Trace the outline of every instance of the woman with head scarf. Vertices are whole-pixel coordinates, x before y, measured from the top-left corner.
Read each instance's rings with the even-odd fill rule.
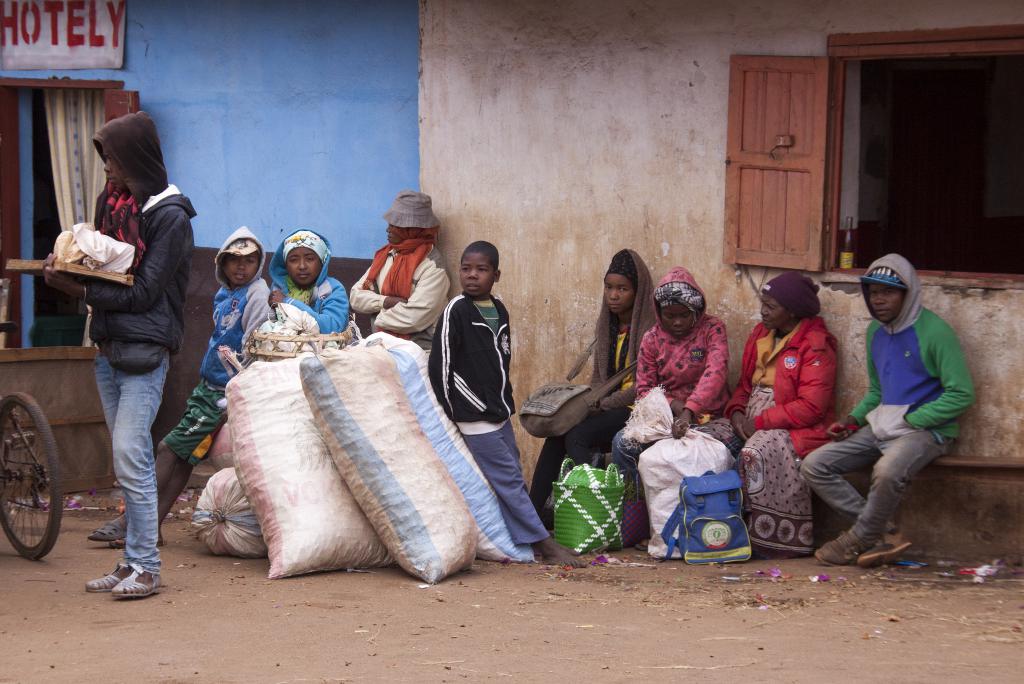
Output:
[[[590,380],[591,386],[598,386],[635,361],[640,340],[655,323],[652,280],[648,267],[636,252],[624,248],[614,255],[604,277],[604,292],[596,326],[593,369]],[[618,388],[592,406],[589,416],[563,436],[547,438],[538,458],[530,490],[531,500],[544,520],[543,511],[564,459],[568,456],[577,464],[590,463],[595,451],[602,451],[609,446],[613,437],[626,423],[636,392],[634,374],[630,372],[622,381]]]
[[[641,399],[654,387],[663,387],[674,417],[673,437],[682,437],[690,427],[703,431],[732,448],[735,437],[729,423],[721,417],[729,395],[727,382],[729,353],[725,324],[718,318],[707,313],[705,294],[687,269],[675,266],[660,282],[653,295],[658,323],[647,332],[641,343],[638,360],[636,398]],[[613,441],[613,460],[628,477],[637,478],[637,458],[647,445],[628,443],[619,432]]]
[[[283,240],[272,257],[269,268],[273,287],[269,300],[270,305],[275,307],[281,303],[290,304],[309,314],[316,320],[321,334],[338,333],[347,329],[349,312],[348,298],[344,286],[336,279],[327,275],[331,256],[330,244],[326,237],[306,228],[295,231]]]
[[[397,195],[392,206],[382,217],[387,221],[387,243],[376,252],[370,267],[357,282],[350,295],[353,312],[372,315],[371,324],[374,332],[381,331],[416,342],[421,348],[430,351],[434,326],[447,302],[450,283],[441,254],[435,245],[439,228],[439,221],[432,211],[430,195],[405,189]]]
[[[826,431],[833,417],[837,343],[819,315],[818,285],[798,272],[787,272],[769,281],[761,291],[761,319],[746,342],[740,381],[725,410],[736,432],[746,441],[740,456],[740,472],[743,483],[745,505],[750,506],[750,538],[754,552],[764,558],[786,558],[811,554],[813,547],[811,492],[800,473],[800,459],[829,440]]]

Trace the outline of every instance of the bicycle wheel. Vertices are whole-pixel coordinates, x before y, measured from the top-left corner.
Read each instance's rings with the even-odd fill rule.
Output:
[[[15,393],[4,397],[0,403],[0,477],[0,522],[8,538],[19,554],[31,560],[41,559],[51,550],[58,537],[63,509],[63,497],[57,448],[47,419],[35,400],[27,394]]]

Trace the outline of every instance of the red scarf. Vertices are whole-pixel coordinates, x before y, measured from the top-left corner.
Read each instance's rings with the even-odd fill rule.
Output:
[[[392,250],[396,252],[392,265],[380,288],[380,294],[407,299],[411,296],[413,275],[416,269],[429,253],[437,239],[438,227],[431,228],[397,228],[398,234],[403,240],[396,244],[389,243],[376,252],[367,276],[362,285],[363,289],[372,290]]]
[[[136,247],[131,272],[139,265],[146,247],[140,236],[140,209],[133,195],[128,192],[120,192],[114,188],[113,184],[108,183],[104,191],[105,197],[101,204],[101,212],[98,229],[101,233]]]

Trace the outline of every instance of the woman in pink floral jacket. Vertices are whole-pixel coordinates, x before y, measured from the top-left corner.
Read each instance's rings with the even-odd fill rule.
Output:
[[[674,417],[673,436],[680,437],[691,427],[707,433],[726,444],[734,453],[741,446],[723,412],[730,395],[728,385],[728,346],[725,324],[717,317],[707,314],[704,292],[686,268],[674,267],[661,280],[654,294],[658,323],[645,334],[639,349],[637,373],[637,397],[638,401],[655,387],[663,387]],[[626,475],[636,478],[637,458],[646,446],[624,442],[621,431],[613,440],[613,460]]]

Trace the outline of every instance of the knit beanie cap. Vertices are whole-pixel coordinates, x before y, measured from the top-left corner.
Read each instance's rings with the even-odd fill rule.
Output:
[[[762,289],[762,293],[770,296],[776,300],[779,304],[798,318],[808,318],[819,315],[820,310],[820,301],[817,294],[820,287],[808,277],[796,271],[788,271],[768,281]]]
[[[403,190],[396,197],[391,207],[382,217],[391,225],[404,228],[430,228],[439,226],[440,222],[432,211],[432,201],[430,195],[410,190]]]

